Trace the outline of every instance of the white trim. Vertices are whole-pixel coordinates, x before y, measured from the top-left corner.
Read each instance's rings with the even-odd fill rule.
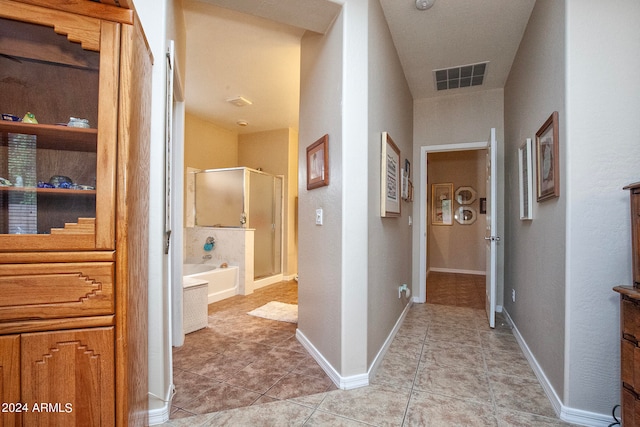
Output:
[[[462,143],[425,146],[420,146],[420,159],[419,163],[420,177],[420,187],[418,192],[419,196],[418,200],[419,206],[419,222],[420,226],[419,233],[419,270],[418,274],[419,280],[419,289],[414,299],[421,303],[426,303],[426,287],[427,265],[427,246],[426,242],[427,234],[427,225],[426,221],[427,215],[426,184],[427,186],[427,170],[426,159],[428,153],[441,152],[457,151],[478,150],[487,148],[487,141]]]
[[[280,273],[275,275],[267,277],[254,280],[253,284],[253,288],[254,292],[257,289],[273,284],[283,281],[283,275]]]
[[[428,272],[435,272],[452,273],[459,274],[480,275],[486,275],[486,271],[473,270],[455,269],[445,268],[431,267]]]
[[[348,390],[363,387],[369,385],[369,374],[367,373],[346,377],[342,377],[315,347],[298,328],[296,331],[296,337],[301,344],[316,361],[329,377],[334,384],[339,388],[343,390]]]
[[[395,337],[397,333],[400,329],[405,319],[408,312],[413,304],[413,301],[410,301],[405,307],[401,315],[396,322],[393,329],[392,329],[384,343],[374,359],[368,371],[369,380],[373,380],[379,366],[382,362],[384,357]]]
[[[299,329],[296,330],[296,337],[301,344],[317,362],[337,387],[343,390],[348,390],[368,386],[374,377],[379,366],[382,362],[387,351],[401,327],[414,301],[412,299],[406,306],[373,361],[367,373],[346,377],[342,377],[315,347]]]
[[[174,384],[171,384],[168,391],[167,395],[164,400],[150,393],[149,394],[149,406],[152,407],[154,402],[161,403],[161,406],[153,409],[149,409],[148,414],[148,426],[159,425],[168,422],[170,418],[170,414],[172,403],[172,399],[175,395],[175,388]]]
[[[542,369],[506,310],[503,311],[505,319],[512,329],[514,335],[524,355],[535,374],[556,413],[561,420],[573,424],[591,427],[599,427],[610,424],[614,421],[610,414],[601,414],[582,410],[565,406],[555,391]]]

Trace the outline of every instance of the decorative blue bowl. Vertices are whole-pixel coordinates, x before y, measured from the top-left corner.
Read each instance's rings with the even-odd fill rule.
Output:
[[[13,122],[21,121],[21,119],[17,116],[10,114],[8,114],[2,113],[2,120],[7,121],[15,121]]]

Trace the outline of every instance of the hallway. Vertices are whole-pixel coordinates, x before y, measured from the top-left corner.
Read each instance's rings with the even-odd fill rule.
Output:
[[[187,376],[181,368],[176,369],[177,393],[171,420],[165,426],[265,426],[269,425],[352,426],[566,426],[557,417],[504,319],[498,314],[495,330],[488,329],[483,309],[427,303],[412,306],[384,358],[370,386],[347,391],[339,390],[317,371],[318,366],[310,356],[300,353],[295,364],[290,365],[290,372],[300,372],[298,386],[291,385],[292,395],[277,395],[277,382],[273,391],[253,392],[252,401],[231,409],[219,409],[215,412],[190,415],[205,408],[205,402],[211,402],[206,391],[190,388],[192,405],[185,404],[180,382]],[[242,384],[244,367],[235,373],[230,368],[226,382],[214,380],[206,369],[199,374],[191,373],[200,383],[223,387],[228,392],[236,388],[247,392],[248,385]],[[223,328],[215,312],[210,311],[210,328],[225,334],[227,344],[241,339],[236,332],[240,319],[251,316],[233,316],[230,320],[232,328]],[[175,352],[177,366],[185,367],[188,360],[198,358],[185,346]],[[295,342],[292,326],[282,324],[281,329],[292,336],[282,341],[282,346],[297,352],[302,348]],[[270,330],[262,334],[256,333],[254,337],[265,336],[262,346],[272,340],[278,341],[276,332]],[[189,340],[198,341],[207,330],[188,335]],[[264,293],[287,287],[283,284],[263,289]],[[456,286],[451,277],[442,277],[443,281]],[[244,304],[241,310],[250,311],[252,305]],[[225,342],[217,342],[214,346],[225,347]],[[243,356],[234,353],[233,357],[239,361]],[[305,393],[299,391],[314,383]],[[281,366],[272,359],[272,367]],[[280,355],[288,352],[276,351]]]

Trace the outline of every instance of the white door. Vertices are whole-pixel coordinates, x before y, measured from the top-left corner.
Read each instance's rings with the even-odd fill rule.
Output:
[[[486,169],[486,192],[487,196],[486,205],[486,230],[485,234],[486,250],[486,301],[485,305],[490,327],[495,328],[496,295],[497,293],[497,245],[501,238],[496,236],[497,230],[497,143],[495,135],[495,128],[492,128],[487,146]]]

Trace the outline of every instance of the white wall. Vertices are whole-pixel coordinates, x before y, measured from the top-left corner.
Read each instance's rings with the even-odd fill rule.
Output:
[[[566,229],[565,222],[567,198],[567,114],[565,108],[565,8],[563,2],[551,1],[537,1],[513,65],[505,90],[506,177],[507,221],[507,258],[505,263],[506,293],[511,295],[511,289],[515,289],[517,297],[514,304],[509,297],[505,301],[505,307],[557,394],[562,397],[564,384],[565,306],[565,239]],[[560,133],[560,172],[561,198],[533,204],[533,221],[519,221],[519,200],[517,151],[527,138],[535,139],[535,133],[554,111],[559,111]]]
[[[567,82],[567,125],[567,171],[567,258],[566,269],[567,297],[565,385],[565,406],[606,414],[620,401],[619,356],[619,326],[618,295],[610,291],[614,285],[631,283],[629,195],[621,187],[640,180],[640,96],[640,82],[636,79],[626,79],[627,71],[640,68],[640,33],[637,28],[640,17],[640,3],[633,0],[619,1],[614,4],[605,4],[592,0],[567,0]]]
[[[150,190],[149,241],[149,314],[149,391],[160,398],[160,399],[150,399],[150,411],[162,406],[161,399],[167,398],[170,385],[170,357],[167,353],[170,348],[167,320],[169,307],[167,298],[166,271],[167,260],[164,255],[163,246],[164,222],[164,206],[163,191],[153,186]],[[154,58],[152,92],[150,168],[150,182],[164,182],[164,149],[165,61],[166,18],[167,2],[154,2],[138,0],[136,6]]]
[[[369,77],[368,92],[369,99],[368,186],[368,268],[367,363],[371,364],[408,302],[406,298],[398,299],[398,286],[405,284],[411,285],[411,230],[408,219],[412,214],[412,203],[401,201],[401,218],[380,218],[380,207],[381,133],[387,131],[401,151],[400,166],[404,167],[405,159],[412,160],[412,116],[413,102],[384,16],[378,1],[371,1],[369,12],[369,48],[368,73]],[[418,169],[413,165],[412,177],[414,181]]]
[[[168,280],[168,259],[164,253],[164,211],[165,203],[163,185],[165,178],[164,167],[165,145],[165,96],[167,39],[177,40],[176,46],[178,54],[177,63],[179,69],[184,70],[184,25],[180,15],[175,13],[176,5],[173,0],[135,0],[135,7],[140,17],[145,34],[154,58],[152,89],[150,166],[150,181],[153,185],[150,189],[149,246],[149,383],[151,422],[164,417],[168,418],[169,407],[164,400],[168,400],[172,387],[171,343],[169,319],[171,296]],[[176,84],[184,81],[183,77]]]

